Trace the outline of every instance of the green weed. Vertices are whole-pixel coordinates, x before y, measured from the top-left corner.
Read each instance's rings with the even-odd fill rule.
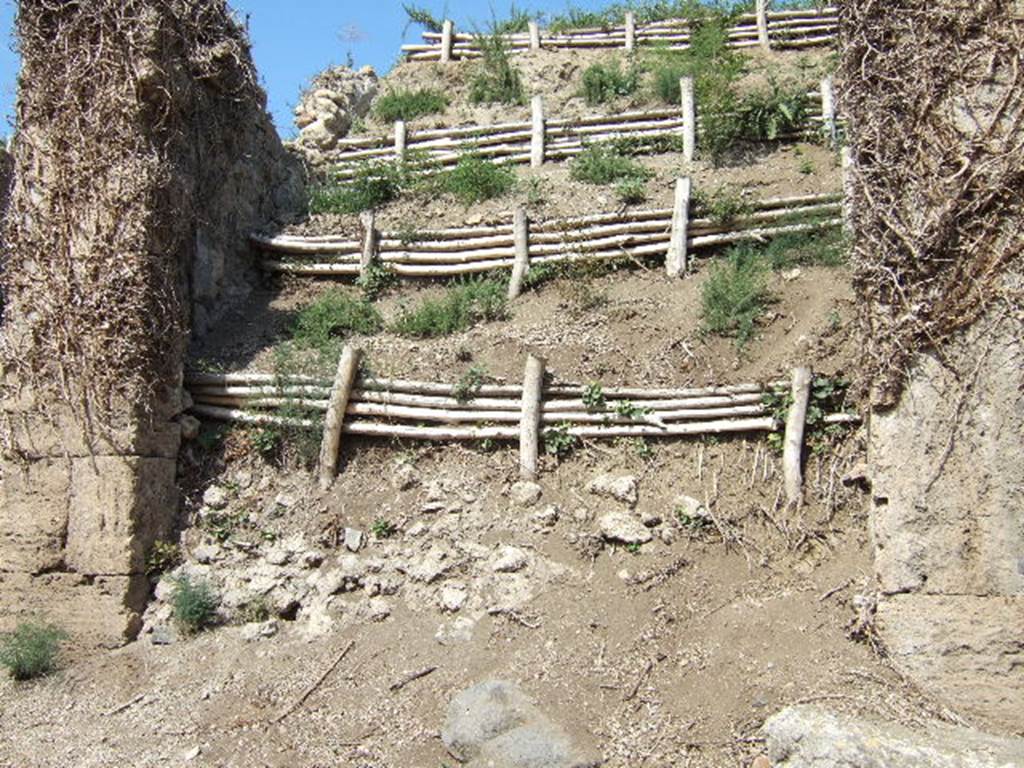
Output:
[[[213,625],[219,605],[219,598],[209,583],[184,575],[174,581],[174,590],[171,597],[171,603],[174,619],[179,628],[187,634],[197,634]]]
[[[351,214],[380,207],[397,199],[414,182],[411,170],[406,163],[397,161],[381,163],[364,162],[358,166],[354,176],[348,181],[331,181],[313,186],[309,194],[309,209],[311,214]]]
[[[584,388],[582,400],[587,410],[603,410],[606,403],[602,385],[598,382],[592,382]]]
[[[0,637],[0,663],[16,681],[24,681],[44,676],[54,670],[61,643],[67,638],[67,634],[56,626],[36,621],[18,623],[14,631]]]
[[[413,3],[403,3],[402,7],[407,17],[406,32],[409,26],[416,24],[428,31],[438,33],[442,31],[443,27],[443,20],[437,18],[428,10]]]
[[[521,74],[511,61],[507,44],[501,34],[479,34],[476,39],[478,47],[482,54],[482,60],[476,69],[470,81],[469,97],[470,103],[490,103],[523,104],[526,100]]]
[[[370,531],[376,539],[381,540],[391,538],[397,531],[396,526],[391,522],[383,518],[377,518],[370,527]]]
[[[162,540],[158,540],[152,544],[146,558],[146,574],[151,576],[163,573],[173,569],[182,561],[182,553],[180,547],[177,543]]]
[[[460,282],[452,286],[442,298],[423,301],[416,309],[404,309],[393,325],[395,332],[401,335],[419,338],[428,338],[448,335],[468,328],[479,322],[486,322],[505,318],[507,314],[506,288],[501,281],[489,279],[475,279]]]
[[[767,285],[768,266],[762,254],[749,246],[734,246],[722,261],[714,263],[711,267],[709,277],[702,287],[701,298],[703,327],[708,332],[722,336],[734,337],[741,348],[752,339],[758,320],[773,299]]]
[[[397,277],[393,270],[386,264],[375,260],[370,263],[368,267],[362,271],[356,281],[356,285],[361,289],[364,299],[369,302],[375,301],[397,283]]]
[[[460,158],[456,166],[439,177],[438,182],[443,190],[453,196],[464,205],[468,206],[508,194],[515,186],[516,178],[513,170],[476,155],[467,155]]]
[[[751,207],[738,190],[726,186],[722,186],[710,192],[698,190],[693,194],[692,199],[693,212],[695,216],[710,219],[713,224],[718,225],[728,224],[751,212]]]
[[[625,72],[617,59],[606,64],[596,63],[587,68],[582,75],[582,94],[587,104],[592,106],[607,103],[618,97],[630,95],[636,91],[640,82],[639,70],[631,65]]]
[[[487,374],[486,368],[479,365],[473,365],[459,378],[454,387],[453,395],[456,401],[461,404],[465,404],[470,402],[476,398],[483,384]]]
[[[605,143],[598,143],[588,147],[572,162],[570,174],[573,179],[592,184],[603,185],[625,180],[647,180],[654,174],[642,165],[619,152],[613,147]]]
[[[329,354],[335,350],[340,340],[353,333],[370,335],[382,329],[383,322],[375,307],[365,299],[355,297],[337,288],[329,290],[298,313],[292,329],[293,340],[301,348],[313,348],[323,355]]]
[[[560,460],[565,458],[572,453],[579,443],[579,439],[570,433],[570,424],[562,424],[556,427],[546,429],[543,434],[544,447],[546,452]]]
[[[616,196],[624,205],[633,205],[643,203],[647,198],[647,188],[645,180],[638,178],[628,178],[620,181],[616,184],[615,189]]]
[[[418,89],[395,89],[379,97],[374,105],[374,114],[379,120],[387,122],[404,121],[410,121],[418,117],[442,112],[447,108],[449,101],[447,96],[442,92],[428,88]]]

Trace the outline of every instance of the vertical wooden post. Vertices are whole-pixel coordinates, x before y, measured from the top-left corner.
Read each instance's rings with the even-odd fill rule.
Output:
[[[792,404],[789,410],[785,430],[783,461],[784,479],[787,502],[790,506],[798,506],[802,500],[803,475],[802,462],[806,417],[810,396],[810,389],[813,376],[810,367],[800,367],[793,370],[792,387]]]
[[[681,103],[683,126],[683,152],[685,161],[692,161],[695,154],[696,130],[696,109],[694,80],[692,76],[685,76],[680,79]]]
[[[517,208],[514,212],[513,223],[515,251],[515,260],[509,285],[508,297],[511,301],[521,295],[523,280],[529,269],[529,223],[525,208]]]
[[[369,210],[360,214],[360,221],[363,227],[363,239],[361,256],[360,261],[360,274],[364,275],[369,267],[373,264],[377,256],[378,244],[379,239],[375,224],[375,211]]]
[[[362,353],[360,349],[344,346],[332,387],[325,422],[319,458],[319,483],[322,490],[328,490],[336,477],[339,460],[342,428],[352,388],[356,378]]]
[[[636,41],[636,25],[634,12],[628,11],[625,15],[625,50],[630,53],[635,49]]]
[[[537,95],[532,98],[531,106],[532,113],[531,156],[531,167],[537,168],[543,165],[545,158],[545,124],[543,100],[543,96]]]
[[[441,50],[440,62],[444,63],[448,63],[452,61],[454,24],[453,21],[445,19],[443,23],[442,31]]]
[[[844,230],[848,235],[852,233],[853,205],[854,197],[854,180],[852,152],[850,146],[843,146],[840,151],[843,195],[843,216]]]
[[[530,21],[528,24],[530,43],[530,49],[534,51],[540,50],[541,46],[540,28],[536,21]]]
[[[837,136],[835,106],[833,80],[832,76],[827,76],[822,79],[820,84],[822,105],[823,127],[827,139],[831,147],[836,145]]]
[[[543,382],[546,363],[544,359],[530,354],[527,360],[524,377],[520,433],[520,476],[522,480],[534,481],[537,477],[540,439],[541,405]]]
[[[756,19],[759,43],[762,49],[766,50],[770,50],[770,42],[768,20],[768,10],[769,0],[756,0]]]
[[[672,224],[670,245],[666,260],[666,272],[671,277],[678,277],[685,273],[688,267],[687,241],[688,237],[688,223],[691,192],[691,181],[689,177],[677,178]]]
[[[396,159],[399,161],[403,161],[406,155],[407,137],[407,128],[404,121],[399,120],[395,122],[394,131],[394,144]]]

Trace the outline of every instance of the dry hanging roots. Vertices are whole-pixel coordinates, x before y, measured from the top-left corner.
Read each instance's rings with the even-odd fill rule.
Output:
[[[895,0],[851,0],[841,5],[841,107],[849,121],[849,133],[857,167],[853,210],[855,285],[862,299],[867,375],[875,404],[890,405],[897,398],[913,355],[924,348],[941,352],[950,335],[975,321],[1005,287],[1004,274],[1019,267],[1024,231],[1020,224],[1024,203],[1024,139],[1022,132],[1024,89],[1024,19],[1007,0]]]

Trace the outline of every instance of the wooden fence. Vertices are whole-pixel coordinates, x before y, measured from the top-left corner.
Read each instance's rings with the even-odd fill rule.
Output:
[[[564,160],[580,154],[589,145],[604,141],[623,140],[647,145],[647,152],[652,153],[678,147],[686,160],[694,159],[701,119],[695,97],[693,78],[683,77],[680,82],[681,102],[679,107],[589,116],[576,119],[550,119],[546,116],[542,96],[532,98],[532,116],[530,121],[442,128],[411,131],[403,121],[397,121],[391,136],[361,136],[342,139],[327,156],[332,164],[332,175],[341,180],[351,179],[367,163],[393,162],[413,155],[422,160],[425,167],[445,168],[456,164],[469,151],[499,163],[527,164],[537,168],[548,161]],[[818,90],[807,93],[806,131],[834,135],[836,118],[832,78],[823,79]],[[793,134],[779,138],[793,138],[802,134]],[[666,145],[664,139],[675,140]]]
[[[843,195],[830,193],[767,199],[750,204],[748,211],[725,223],[704,217],[690,218],[690,179],[678,180],[674,208],[623,212],[531,222],[523,209],[515,212],[511,221],[487,225],[417,232],[412,243],[408,234],[377,232],[373,213],[363,216],[363,231],[358,238],[339,236],[251,236],[255,246],[266,254],[262,264],[266,271],[310,276],[357,277],[377,262],[403,278],[443,278],[513,269],[509,296],[515,299],[531,266],[567,262],[664,257],[668,274],[678,277],[689,268],[689,254],[696,249],[792,233],[813,231],[842,224]]]
[[[320,476],[333,480],[342,435],[441,441],[520,440],[522,477],[535,477],[539,452],[549,434],[582,439],[633,437],[658,438],[731,433],[767,433],[779,430],[782,424],[766,403],[766,394],[784,394],[799,385],[800,392],[810,387],[810,378],[805,369],[791,381],[698,388],[660,388],[608,387],[596,391],[578,383],[544,383],[545,360],[529,355],[522,385],[484,384],[461,394],[457,385],[359,376],[360,350],[347,347],[342,355],[335,380],[248,373],[220,374],[187,373],[185,383],[194,401],[194,415],[228,422],[324,429]],[[827,423],[856,423],[860,418],[849,414],[829,414]],[[287,417],[274,411],[286,407],[310,412],[307,418]],[[786,429],[790,436],[799,428],[800,437],[793,441],[802,444],[803,418]]]
[[[658,45],[673,49],[686,49],[690,44],[691,26],[687,19],[673,19],[637,25],[633,12],[627,12],[621,25],[606,28],[594,27],[555,32],[540,29],[536,22],[531,22],[527,31],[503,36],[509,49],[514,52],[567,49],[621,49],[628,52],[642,45]],[[752,47],[788,49],[830,45],[835,41],[838,27],[838,7],[828,7],[817,9],[769,11],[767,0],[757,0],[755,13],[741,15],[728,32],[728,44],[733,47]],[[437,61],[445,63],[460,60],[476,59],[482,56],[477,34],[457,33],[452,20],[445,20],[441,32],[424,32],[422,44],[403,45],[402,50],[410,61]]]

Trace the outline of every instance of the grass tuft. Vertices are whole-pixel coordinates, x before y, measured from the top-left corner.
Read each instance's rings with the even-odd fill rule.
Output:
[[[606,64],[596,63],[585,69],[582,78],[582,93],[587,104],[593,106],[607,103],[618,97],[630,95],[636,91],[639,86],[640,79],[639,72],[634,66],[624,71],[617,59]]]
[[[309,209],[311,214],[352,214],[376,208],[396,200],[412,182],[409,168],[402,162],[376,163],[367,162],[359,166],[354,177],[348,181],[331,181],[311,187],[309,202]]]
[[[418,117],[444,112],[450,100],[444,93],[429,88],[419,89],[395,89],[378,98],[374,106],[374,113],[378,119],[386,122],[405,121],[410,121]]]
[[[211,586],[205,581],[193,580],[187,575],[176,579],[171,601],[174,620],[181,630],[187,634],[197,634],[212,626],[216,618],[216,613],[219,606],[219,598]]]
[[[464,330],[478,323],[504,319],[507,315],[506,285],[502,282],[492,279],[476,279],[462,281],[450,287],[444,296],[438,299],[426,300],[414,309],[405,309],[394,322],[394,331],[400,335],[418,338],[430,338],[448,335]]]
[[[293,339],[298,347],[315,349],[323,355],[330,354],[341,340],[351,333],[370,335],[382,329],[383,322],[375,307],[366,299],[353,296],[339,289],[331,289],[300,311],[297,316],[292,331]]]
[[[42,677],[54,670],[61,642],[67,638],[67,634],[62,630],[52,625],[34,621],[19,623],[14,631],[0,637],[0,663],[15,680],[23,681]]]
[[[439,183],[443,191],[449,193],[464,205],[468,206],[505,195],[512,191],[516,182],[515,173],[509,168],[479,156],[470,154],[462,157],[455,167],[439,176]]]
[[[709,277],[702,287],[701,297],[703,326],[707,332],[717,335],[735,338],[741,348],[753,338],[757,322],[772,300],[767,281],[769,267],[762,253],[749,245],[742,245],[731,248],[724,259],[711,265]]]
[[[476,41],[483,57],[471,78],[469,92],[470,103],[489,103],[522,104],[526,102],[525,92],[520,71],[512,63],[507,44],[500,33],[479,34]]]
[[[615,147],[608,144],[600,143],[592,145],[586,149],[572,162],[570,174],[573,179],[592,184],[604,185],[626,180],[647,180],[653,173],[634,160],[620,153]]]
[[[408,20],[406,27],[406,32],[409,26],[414,25],[419,25],[428,31],[438,33],[442,31],[443,27],[443,20],[436,17],[427,9],[412,3],[403,3],[402,7],[406,14]]]

